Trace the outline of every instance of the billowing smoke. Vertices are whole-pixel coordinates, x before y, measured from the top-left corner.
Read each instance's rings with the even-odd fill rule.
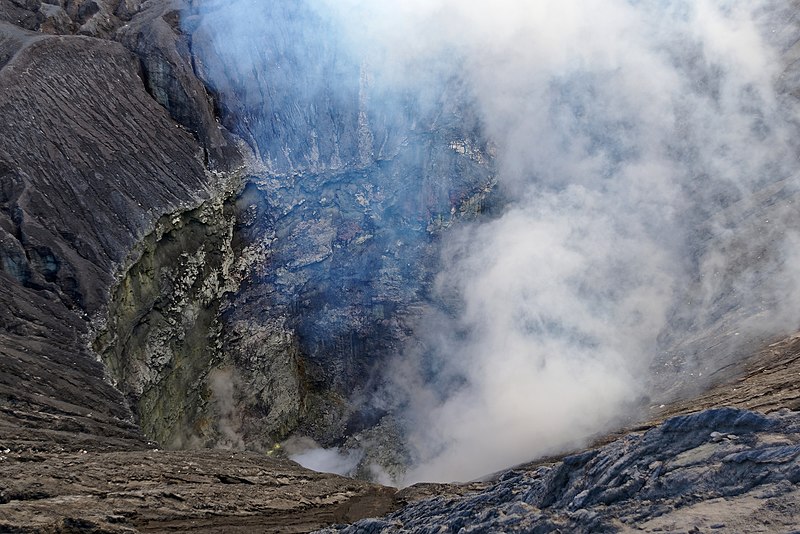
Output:
[[[539,456],[577,446],[634,413],[677,372],[684,383],[722,367],[749,340],[789,333],[798,326],[798,238],[792,201],[797,191],[797,112],[787,68],[787,51],[794,42],[791,9],[776,2],[725,0],[564,0],[543,2],[452,0],[381,2],[332,0],[314,4],[315,20],[323,20],[371,77],[369,82],[412,94],[427,107],[437,105],[430,95],[455,80],[467,88],[487,139],[496,147],[497,183],[507,203],[498,216],[452,228],[441,236],[443,250],[429,308],[416,333],[417,342],[395,358],[385,377],[385,394],[398,402],[416,462],[406,481],[468,479]]]

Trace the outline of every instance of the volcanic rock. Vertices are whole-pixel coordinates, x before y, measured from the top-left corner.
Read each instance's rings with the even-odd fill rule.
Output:
[[[404,457],[391,417],[350,403],[357,395],[369,395],[375,371],[409,339],[430,287],[440,232],[460,220],[474,218],[493,201],[493,151],[462,87],[447,87],[432,108],[371,82],[369,66],[341,53],[340,43],[315,40],[309,50],[295,45],[322,27],[298,24],[303,6],[275,5],[270,12],[283,31],[263,34],[263,47],[277,64],[258,57],[247,71],[230,63],[214,41],[213,17],[225,16],[226,3],[171,0],[0,0],[0,531],[306,531],[371,516],[386,516],[335,529],[344,531],[523,530],[619,531],[635,524],[651,531],[677,529],[752,530],[753,524],[788,530],[797,514],[798,448],[798,340],[790,338],[711,376],[716,387],[689,402],[654,408],[651,422],[624,433],[608,436],[586,451],[525,466],[470,485],[422,485],[402,490],[307,471],[279,455],[276,443],[298,431],[326,446],[375,442],[364,458],[395,469]],[[764,191],[764,204],[791,199],[790,193]],[[335,93],[318,84],[333,75],[345,90]],[[315,84],[321,91],[297,92],[298,80]],[[320,71],[297,70],[308,58],[311,54]],[[757,218],[732,206],[724,216]],[[161,447],[237,449],[165,451]],[[724,302],[707,323],[715,328]]]
[[[0,114],[3,118],[3,134],[0,138],[0,174],[2,178],[0,221],[0,254],[2,345],[3,425],[29,427],[30,435],[18,439],[51,447],[56,443],[75,448],[100,436],[117,435],[140,445],[145,441],[134,429],[131,414],[119,392],[106,382],[104,369],[87,347],[92,318],[100,319],[116,276],[127,263],[136,243],[152,230],[159,217],[197,204],[212,191],[199,157],[200,149],[190,134],[177,127],[144,89],[135,57],[118,43],[82,37],[46,37],[0,23],[6,60],[0,73]]]
[[[411,504],[385,518],[364,520],[346,527],[321,531],[328,533],[455,531],[553,532],[694,531],[742,532],[759,523],[772,531],[787,531],[796,526],[797,515],[800,511],[800,492],[796,485],[800,478],[800,414],[786,410],[766,416],[738,409],[721,408],[669,419],[660,426],[644,433],[632,433],[601,448],[569,456],[558,462],[524,470],[510,470],[479,492],[451,498],[436,497]]]

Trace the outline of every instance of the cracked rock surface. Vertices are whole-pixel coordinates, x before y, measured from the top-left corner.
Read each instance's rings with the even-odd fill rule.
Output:
[[[209,182],[198,156],[200,149],[190,134],[177,126],[144,89],[134,55],[115,42],[79,36],[45,36],[0,21],[0,55],[5,58],[0,70],[0,114],[3,124],[0,139],[0,344],[0,425],[4,439],[44,448],[119,447],[122,443],[138,448],[147,442],[134,426],[132,415],[120,393],[105,380],[105,369],[87,347],[92,318],[100,318],[118,270],[126,263],[135,243],[151,230],[159,216],[194,205],[210,195]]]
[[[27,453],[3,455],[0,464],[4,480],[0,489],[0,532],[178,532],[201,531],[251,532],[303,532],[328,523],[354,520],[368,513],[377,514],[395,508],[395,490],[337,476],[309,471],[290,461],[271,459],[259,454],[223,451],[152,451],[92,453],[81,451],[56,455]]]
[[[615,532],[626,531],[705,532],[711,530],[722,532],[769,532],[788,531],[797,526],[800,502],[800,414],[787,410],[776,412],[768,416],[734,408],[720,408],[672,418],[646,432],[631,433],[600,448],[565,457],[561,461],[528,469],[510,470],[479,492],[458,497],[436,497],[412,504],[382,519],[363,520],[351,526],[324,531],[352,533],[381,532]]]

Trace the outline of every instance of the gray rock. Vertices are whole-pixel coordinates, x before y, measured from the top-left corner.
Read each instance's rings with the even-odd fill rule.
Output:
[[[99,453],[86,452],[27,454],[14,451],[0,456],[0,532],[79,532],[130,533],[151,531],[214,532],[237,530],[256,533],[307,532],[333,522],[350,521],[372,514],[384,513],[396,507],[396,490],[334,475],[312,472],[288,460],[271,458],[258,454],[227,451],[175,451],[148,450]]]
[[[370,520],[319,532],[457,532],[550,532],[558,529],[571,532],[621,532],[624,524],[635,525],[647,531],[656,531],[669,524],[669,531],[714,529],[723,532],[744,531],[766,523],[779,532],[795,527],[800,493],[796,486],[800,476],[800,413],[786,410],[768,415],[730,408],[721,408],[673,418],[647,432],[630,434],[598,449],[587,451],[535,469],[513,470],[502,475],[487,488],[479,492],[449,499],[434,498],[414,503],[380,520]],[[738,441],[714,441],[715,433],[737,433]],[[745,507],[734,514],[736,506]]]
[[[57,34],[69,34],[74,33],[75,28],[73,22],[65,10],[61,6],[43,3],[40,7],[40,12],[43,19],[40,24],[39,30],[44,33]]]
[[[1,0],[0,5],[0,21],[5,21],[26,29],[52,34],[78,34],[96,37],[108,37],[125,21],[129,20],[138,10],[142,0]]]
[[[207,165],[212,168],[222,170],[234,169],[242,164],[241,157],[233,139],[216,120],[210,97],[205,87],[194,72],[191,36],[183,34],[180,25],[180,13],[188,8],[185,1],[149,2],[124,25],[115,33],[115,38],[140,57],[146,87],[158,103],[165,107],[176,121],[195,134],[206,152],[205,156]],[[126,14],[131,11],[132,5],[124,8]],[[121,2],[120,9],[128,4]]]
[[[64,446],[77,447],[92,443],[97,447],[142,446],[146,441],[133,425],[131,415],[122,396],[104,380],[105,370],[88,348],[90,319],[102,316],[116,273],[126,266],[135,244],[152,230],[159,216],[197,204],[211,192],[198,155],[201,150],[189,134],[177,127],[145,91],[133,55],[117,43],[81,37],[44,37],[0,24],[0,42],[7,58],[0,71],[0,113],[4,125],[0,143],[0,279],[0,372],[3,435],[11,441],[44,447]]]

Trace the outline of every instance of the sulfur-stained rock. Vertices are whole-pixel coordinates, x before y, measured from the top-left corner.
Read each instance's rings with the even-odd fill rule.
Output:
[[[231,3],[215,0],[0,0],[0,531],[300,531],[401,511],[340,529],[347,531],[437,530],[612,531],[635,525],[654,531],[672,528],[746,531],[759,522],[786,531],[797,516],[798,448],[798,341],[790,339],[717,376],[718,387],[684,405],[668,406],[682,416],[604,439],[601,445],[566,457],[519,467],[475,485],[421,485],[398,492],[381,486],[306,471],[279,457],[275,443],[296,432],[313,436],[320,444],[364,448],[358,475],[400,477],[407,455],[397,423],[380,408],[366,409],[356,401],[370,395],[376,370],[408,341],[430,285],[441,233],[457,221],[481,215],[494,190],[493,152],[464,87],[447,87],[427,105],[374,81],[369,64],[351,56],[337,38],[318,38],[326,23],[312,18],[303,4],[271,3],[267,20],[254,16],[264,56],[233,65],[213,36]],[[763,204],[792,199],[781,191],[763,191]],[[736,221],[748,216],[733,203],[724,215]],[[729,305],[722,301],[707,322],[713,327]],[[158,451],[159,447],[231,449],[227,450]],[[780,232],[754,223],[752,231],[772,236]],[[758,258],[742,255],[735,266],[755,264]],[[791,92],[793,69],[781,80]],[[722,245],[736,249],[738,235]],[[762,409],[760,414],[724,406]]]
[[[103,311],[118,270],[124,267],[136,242],[151,231],[160,215],[197,204],[211,193],[199,156],[200,148],[145,91],[134,56],[117,43],[82,37],[47,37],[0,24],[0,44],[7,58],[0,71],[0,115],[3,119],[3,133],[0,137],[0,172],[3,178],[0,199],[0,278],[0,322],[5,326],[0,334],[0,361],[4,434],[17,441],[47,448],[93,443],[95,447],[117,447],[127,439],[133,448],[146,442],[132,424],[132,416],[120,393],[104,381],[105,370],[88,349],[90,319]]]

